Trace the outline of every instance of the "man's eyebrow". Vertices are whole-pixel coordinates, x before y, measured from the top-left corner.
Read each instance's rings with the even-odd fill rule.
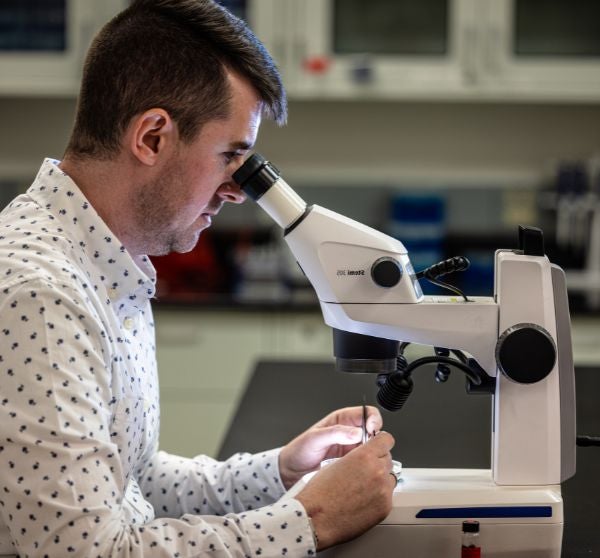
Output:
[[[236,142],[232,142],[229,146],[230,149],[234,151],[237,150],[247,150],[251,149],[253,144],[250,143],[245,141],[238,141]]]

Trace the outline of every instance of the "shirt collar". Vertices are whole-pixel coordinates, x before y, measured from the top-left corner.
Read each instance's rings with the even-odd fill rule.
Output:
[[[64,231],[86,254],[97,270],[101,282],[105,285],[111,302],[122,306],[127,300],[136,307],[136,300],[141,304],[155,295],[156,275],[154,267],[147,256],[142,256],[134,260],[125,247],[107,226],[81,191],[70,177],[58,167],[59,161],[46,158],[43,163],[28,193],[33,199],[49,212],[61,225]]]

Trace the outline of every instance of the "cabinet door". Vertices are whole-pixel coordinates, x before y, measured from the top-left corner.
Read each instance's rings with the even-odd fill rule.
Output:
[[[76,94],[78,86],[85,53],[95,33],[109,18],[126,5],[126,0],[104,0],[100,2],[85,0],[3,0],[0,5],[0,94],[52,95]]]
[[[161,448],[172,453],[191,456],[201,453],[215,455],[240,397],[257,360],[264,352],[264,332],[262,315],[247,312],[223,311],[196,311],[157,309],[155,316],[158,369],[160,381],[161,411],[161,423],[160,442]]]
[[[309,313],[285,312],[274,314],[269,322],[265,322],[265,330],[270,340],[265,356],[278,359],[303,360],[333,360],[333,345],[331,328],[324,323],[323,317],[319,311]]]
[[[283,77],[284,83],[287,87],[287,76],[292,45],[290,31],[290,18],[289,0],[246,0],[245,18],[248,24],[260,40],[265,46],[276,63]]]
[[[400,97],[404,94],[439,94],[440,86],[444,93],[462,89],[467,37],[463,31],[472,16],[472,2],[468,0],[331,0],[305,0],[298,2],[289,2],[293,50],[290,62],[290,92],[298,96],[318,96],[356,97],[362,95],[372,97]]]
[[[238,398],[217,398],[213,394],[199,393],[193,390],[183,393],[173,393],[169,391],[161,393],[161,420],[159,445],[160,449],[176,455],[191,457],[201,454],[216,456],[236,409]],[[243,451],[244,447],[238,450]]]
[[[255,359],[262,353],[263,334],[260,315],[240,312],[180,311],[171,311],[160,309],[155,312],[157,352],[161,389],[206,390],[230,390],[236,393],[243,388]]]
[[[495,88],[521,96],[530,94],[539,99],[600,99],[600,3],[596,0],[486,0],[487,16],[483,24],[486,37],[486,44],[482,51],[487,79]]]

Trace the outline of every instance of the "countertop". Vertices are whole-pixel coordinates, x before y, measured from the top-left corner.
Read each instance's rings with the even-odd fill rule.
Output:
[[[220,449],[219,458],[223,459],[237,451],[256,452],[284,444],[330,411],[343,406],[360,404],[365,395],[368,403],[374,403],[376,390],[373,377],[366,375],[352,375],[335,372],[333,362],[260,361],[256,366]],[[414,376],[415,388],[404,408],[397,413],[383,412],[385,429],[393,434],[397,442],[392,455],[407,467],[435,467],[490,468],[491,397],[484,395],[467,395],[464,390],[464,378],[454,371],[446,384],[436,384],[430,371],[422,370]],[[562,485],[565,516],[562,557],[569,558],[600,557],[600,477],[597,473],[600,467],[600,448],[577,448],[577,474]],[[600,392],[600,367],[577,367],[576,372],[578,434],[600,435],[600,407],[597,403],[597,396]]]

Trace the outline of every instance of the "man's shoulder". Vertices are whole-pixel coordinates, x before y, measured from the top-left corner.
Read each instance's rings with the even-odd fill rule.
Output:
[[[77,241],[69,237],[56,221],[40,212],[34,217],[21,218],[23,207],[31,203],[24,198],[17,203],[13,202],[13,208],[7,208],[0,217],[0,300],[9,294],[14,295],[19,291],[27,292],[33,285],[41,289],[43,285],[49,291],[55,289],[85,293],[89,272],[84,265],[84,260],[76,254]]]

